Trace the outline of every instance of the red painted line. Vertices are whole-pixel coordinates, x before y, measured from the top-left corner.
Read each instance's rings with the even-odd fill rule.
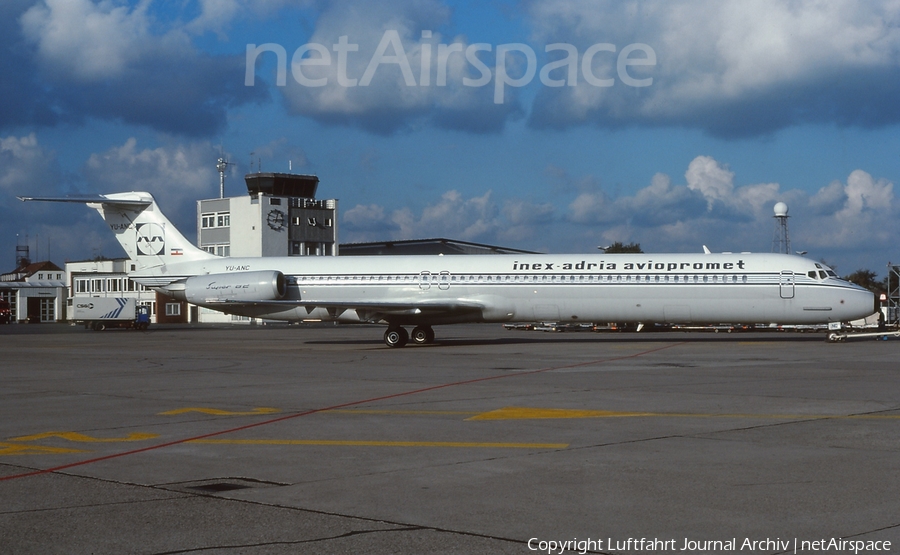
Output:
[[[544,368],[507,374],[502,374],[436,385],[423,388],[329,406],[291,414],[255,423],[201,435],[131,450],[26,473],[0,477],[0,482],[4,481],[48,474],[77,467],[154,450],[267,425],[313,414],[355,406],[447,388],[506,378],[525,376],[556,370],[575,368],[597,364],[602,364],[644,356],[655,352],[686,344],[682,342],[618,357]]]

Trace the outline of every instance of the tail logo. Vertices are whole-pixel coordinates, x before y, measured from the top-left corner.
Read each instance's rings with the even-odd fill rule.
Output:
[[[148,256],[159,256],[165,254],[165,232],[163,227],[155,223],[140,223],[136,225],[136,242],[138,254]]]

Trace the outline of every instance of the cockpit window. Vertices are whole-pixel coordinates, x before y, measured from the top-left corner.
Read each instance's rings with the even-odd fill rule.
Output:
[[[815,270],[808,272],[808,276],[813,279],[816,279],[817,275]]]
[[[822,270],[819,270],[818,274],[821,279],[825,279],[827,276],[826,272]]]
[[[831,277],[838,277],[836,273],[832,270],[827,270],[827,275]]]
[[[815,264],[816,268],[820,269],[823,267],[820,264],[816,263]]]

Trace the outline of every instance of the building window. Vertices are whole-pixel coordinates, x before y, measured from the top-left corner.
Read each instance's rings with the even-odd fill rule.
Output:
[[[215,244],[213,245],[207,245],[202,247],[203,250],[212,254],[219,256],[226,257],[230,256],[230,244]]]
[[[40,298],[40,322],[55,322],[55,303],[56,299],[52,298]]]
[[[230,227],[230,212],[222,212],[218,213],[207,213],[201,215],[201,229],[207,229],[221,227]]]
[[[181,316],[181,303],[166,303],[166,316]]]

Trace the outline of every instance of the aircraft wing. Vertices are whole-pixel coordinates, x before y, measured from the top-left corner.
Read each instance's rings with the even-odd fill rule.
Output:
[[[340,301],[318,300],[264,300],[256,301],[234,300],[223,300],[220,304],[279,308],[302,307],[309,313],[318,308],[326,309],[334,318],[347,310],[355,310],[361,320],[375,322],[393,317],[413,317],[423,315],[438,316],[477,312],[486,308],[485,303],[463,299],[447,299],[445,300],[417,301]]]

